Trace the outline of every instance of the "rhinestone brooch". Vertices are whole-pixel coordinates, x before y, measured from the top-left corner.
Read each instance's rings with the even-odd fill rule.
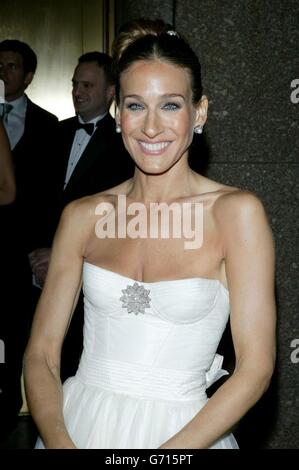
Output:
[[[132,285],[128,285],[126,289],[122,289],[123,295],[119,298],[123,303],[122,307],[127,308],[128,314],[133,313],[136,315],[139,313],[145,313],[145,308],[150,308],[150,300],[151,300],[149,296],[150,290],[145,289],[142,285],[140,285],[136,282]]]

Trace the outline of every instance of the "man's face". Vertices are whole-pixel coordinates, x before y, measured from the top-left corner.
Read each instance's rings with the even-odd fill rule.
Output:
[[[86,62],[78,65],[75,70],[72,81],[73,85],[72,93],[74,106],[76,113],[79,114],[84,121],[89,121],[99,115],[107,112],[114,92],[114,87],[110,85],[107,85],[103,69],[96,64],[96,62]]]
[[[2,79],[5,85],[5,98],[7,102],[12,101],[18,98],[23,95],[24,91],[31,81],[32,81],[33,75],[32,71],[26,74],[25,75],[23,65],[23,59],[21,55],[17,52],[7,51],[0,51],[0,79]]]

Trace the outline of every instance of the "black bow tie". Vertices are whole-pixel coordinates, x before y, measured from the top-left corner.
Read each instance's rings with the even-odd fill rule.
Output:
[[[76,130],[80,129],[84,129],[90,136],[93,134],[95,127],[97,127],[100,121],[99,120],[96,124],[92,123],[81,123],[78,121],[77,120],[76,129]]]

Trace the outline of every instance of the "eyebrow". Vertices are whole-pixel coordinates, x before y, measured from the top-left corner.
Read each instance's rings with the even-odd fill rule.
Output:
[[[75,80],[73,77],[71,81],[73,84],[83,83],[84,84],[88,84],[92,83],[92,82],[85,80]]]
[[[174,98],[182,98],[185,102],[185,97],[183,95],[175,93],[171,93],[169,94],[165,94],[161,95],[161,98],[167,98],[165,99]],[[122,98],[124,99],[131,98],[138,99],[142,101],[143,99],[143,97],[139,95],[131,94],[133,95],[126,95]]]
[[[11,66],[12,65],[17,65],[17,61],[10,61],[6,63],[8,64],[7,65]],[[2,61],[0,61],[0,64],[3,65],[4,65],[4,62]]]

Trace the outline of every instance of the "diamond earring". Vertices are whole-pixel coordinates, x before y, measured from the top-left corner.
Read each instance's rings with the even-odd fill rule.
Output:
[[[202,134],[203,130],[203,125],[198,125],[194,127],[194,133],[201,134]]]
[[[116,133],[121,133],[121,126],[118,124],[116,124],[116,128],[115,129]]]
[[[176,31],[172,30],[169,30],[165,32],[167,33],[167,34],[171,36],[175,36],[179,37],[179,35]]]

